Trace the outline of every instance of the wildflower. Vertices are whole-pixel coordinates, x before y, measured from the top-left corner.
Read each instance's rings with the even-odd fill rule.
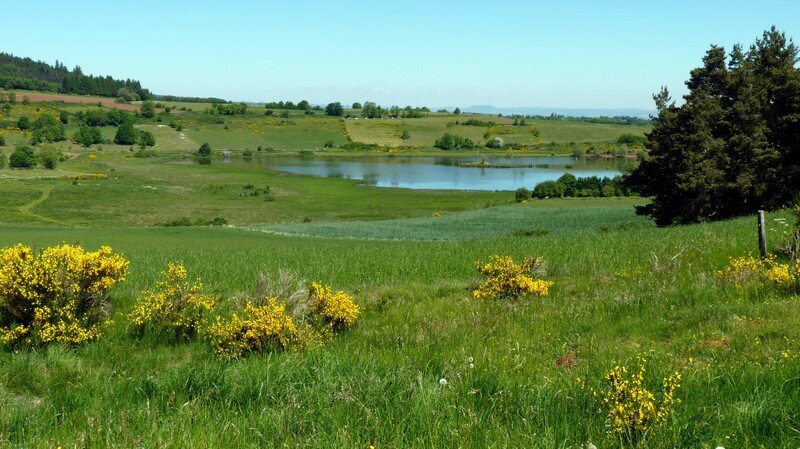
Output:
[[[439,384],[442,386],[446,386],[448,383],[447,379],[443,377],[439,379]]]
[[[607,386],[606,391],[599,393],[595,392],[601,399],[610,424],[614,431],[626,437],[634,443],[646,432],[655,425],[663,421],[671,413],[673,404],[679,400],[674,398],[675,391],[680,387],[681,374],[677,371],[664,379],[661,388],[661,399],[657,398],[655,394],[645,386],[645,368],[646,360],[642,357],[638,357],[639,363],[638,371],[631,374],[625,366],[616,366],[604,376]]]

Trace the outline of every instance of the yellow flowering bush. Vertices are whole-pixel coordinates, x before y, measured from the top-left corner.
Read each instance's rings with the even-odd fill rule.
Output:
[[[216,301],[212,296],[204,295],[202,285],[199,280],[194,283],[189,279],[186,268],[181,263],[169,263],[167,270],[163,274],[163,279],[157,283],[154,291],[145,293],[137,302],[130,316],[137,330],[140,334],[146,331],[171,333],[177,338],[192,338],[198,334],[209,313],[213,310]]]
[[[276,298],[269,298],[264,305],[256,306],[250,302],[246,302],[242,315],[235,313],[227,320],[217,316],[217,321],[210,329],[209,334],[218,355],[225,359],[235,359],[256,352],[288,349],[291,343],[298,338],[298,329],[291,316],[286,313],[286,304]]]
[[[532,276],[533,267],[541,266],[541,259],[530,259],[526,265],[516,263],[511,256],[496,256],[491,257],[489,263],[476,262],[476,267],[479,273],[484,276],[484,280],[477,289],[472,292],[475,299],[498,298],[505,298],[514,299],[524,296],[532,295],[543,297],[548,295],[553,282],[534,278]]]
[[[676,391],[680,386],[681,376],[680,372],[675,372],[663,380],[659,397],[645,386],[646,359],[638,357],[638,371],[632,373],[624,366],[616,366],[604,375],[604,388],[599,392],[595,391],[595,395],[599,397],[613,431],[623,436],[634,443],[642,437],[655,425],[663,421],[672,411],[673,405],[681,400],[674,397]]]
[[[349,295],[343,291],[333,292],[331,287],[322,285],[317,283],[312,283],[310,288],[309,295],[311,302],[310,313],[322,319],[325,329],[334,332],[336,332],[354,325],[360,313],[360,309]]]
[[[127,272],[128,261],[105,246],[94,252],[86,252],[81,246],[65,244],[48,248],[38,254],[22,244],[0,250],[0,343],[9,347],[22,345],[35,346],[54,342],[76,344],[93,339],[100,335],[101,325],[107,317],[109,309],[108,292],[116,283],[123,281]]]
[[[747,285],[760,283],[774,286],[780,289],[788,291],[795,291],[800,290],[800,259],[795,260],[792,264],[778,262],[773,256],[765,259],[757,259],[750,256],[736,258],[731,258],[728,266],[716,273],[719,278],[738,287],[743,287]]]

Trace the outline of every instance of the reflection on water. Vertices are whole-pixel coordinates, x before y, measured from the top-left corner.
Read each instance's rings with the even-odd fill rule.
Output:
[[[621,174],[624,168],[634,163],[630,160],[549,156],[464,158],[442,157],[354,157],[350,158],[328,157],[317,158],[299,157],[270,157],[249,162],[234,159],[234,163],[260,164],[265,168],[291,173],[324,177],[363,180],[365,185],[381,187],[398,187],[416,189],[497,190],[514,190],[521,187],[531,188],[543,181],[556,179],[567,172],[579,177],[611,177]],[[482,161],[494,165],[501,165],[510,168],[484,167],[470,167],[463,164]]]

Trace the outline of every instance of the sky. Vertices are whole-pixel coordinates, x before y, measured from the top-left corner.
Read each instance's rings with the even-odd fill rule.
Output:
[[[302,100],[317,104],[371,100],[383,105],[470,106],[592,108],[653,108],[652,95],[664,85],[678,98],[685,90],[684,82],[711,43],[729,47],[735,43],[750,44],[773,24],[800,42],[800,1],[681,0],[677,1],[496,1],[448,0],[366,1],[344,0],[237,1],[173,0],[122,2],[72,0],[68,2],[45,1],[9,2],[0,37],[0,50],[52,63],[57,59],[70,67],[80,65],[85,73],[137,79],[154,93],[189,96],[213,96],[238,101]]]

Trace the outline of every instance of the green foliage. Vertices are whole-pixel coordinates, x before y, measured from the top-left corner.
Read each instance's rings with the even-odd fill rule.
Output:
[[[73,136],[72,139],[74,142],[87,148],[94,144],[103,143],[103,138],[99,128],[82,125],[76,131]]]
[[[344,109],[340,102],[336,102],[334,103],[329,103],[325,109],[326,115],[331,116],[339,116],[343,115]]]
[[[411,135],[407,129],[403,129],[402,134],[401,132],[400,138],[403,140],[409,140],[411,137]]]
[[[155,114],[155,107],[153,101],[144,101],[140,106],[140,113],[142,117],[147,118],[152,118]]]
[[[541,199],[548,198],[575,197],[604,197],[625,196],[629,195],[629,191],[624,185],[620,176],[612,178],[605,177],[601,178],[596,176],[576,178],[573,174],[567,173],[555,181],[547,181],[537,184],[531,194],[532,197]]]
[[[459,123],[464,126],[489,127],[494,126],[498,123],[492,121],[486,121],[475,118],[471,118]]]
[[[7,145],[6,144],[5,136],[1,135],[0,136],[0,147],[3,146]]]
[[[244,115],[247,110],[247,104],[243,102],[238,103],[225,103],[213,104],[209,111],[211,114],[230,115],[228,116],[239,115]]]
[[[351,108],[355,110],[359,110],[363,107],[361,103],[357,102],[354,102],[351,107]]]
[[[119,125],[116,133],[114,138],[114,142],[119,145],[132,145],[137,143],[139,135],[139,131],[135,128],[132,122],[126,121]]]
[[[474,142],[469,138],[448,133],[445,133],[442,137],[436,140],[434,144],[435,147],[446,151],[450,151],[469,150],[475,148]]]
[[[520,188],[515,191],[515,201],[519,203],[520,202],[527,200],[531,198],[531,191],[526,188]]]
[[[646,137],[629,133],[624,133],[618,137],[616,143],[619,145],[626,145],[630,147],[636,146],[637,147],[641,147],[647,141]]]
[[[9,166],[12,168],[32,168],[36,166],[37,161],[32,147],[24,144],[18,144],[9,159]]]
[[[142,88],[140,82],[133,80],[117,80],[107,76],[100,76],[84,75],[80,67],[76,66],[72,71],[68,70],[65,65],[57,61],[53,66],[40,61],[35,61],[29,58],[21,58],[8,53],[0,53],[0,85],[7,89],[20,89],[84,95],[96,95],[108,97],[116,97],[122,87],[136,93],[139,98],[149,98],[152,94],[146,89]]]
[[[23,116],[18,119],[17,123],[17,127],[21,130],[27,130],[31,129],[31,122],[28,116]]]
[[[155,136],[151,132],[147,131],[139,131],[138,142],[139,147],[142,149],[149,147],[155,146],[156,142]]]
[[[211,146],[207,143],[203,143],[199,148],[197,152],[198,156],[210,156],[211,154]]]
[[[651,216],[660,225],[723,219],[753,212],[760,208],[774,209],[787,205],[800,194],[800,132],[800,70],[796,66],[798,59],[798,48],[774,27],[764,33],[746,53],[737,45],[728,55],[722,47],[712,46],[703,59],[703,66],[693,70],[687,83],[689,91],[682,106],[675,106],[665,88],[654,97],[659,113],[646,145],[650,154],[630,175],[626,183],[641,195],[652,198],[651,203],[638,209],[639,213]]]
[[[55,148],[51,146],[45,146],[39,151],[38,160],[41,165],[45,168],[51,170],[55,169],[62,156],[61,152]]]
[[[380,106],[373,102],[364,102],[362,109],[362,113],[363,117],[371,119],[380,118],[384,115],[386,111]]]
[[[4,153],[0,152],[0,169],[1,169],[5,168],[8,163],[8,156]]]

